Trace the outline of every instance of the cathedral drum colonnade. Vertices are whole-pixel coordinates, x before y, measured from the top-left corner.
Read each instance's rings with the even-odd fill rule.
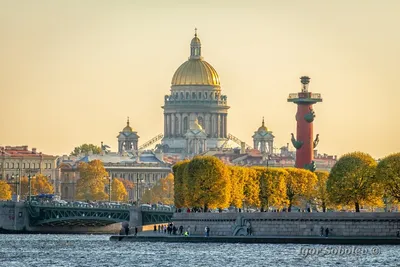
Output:
[[[227,104],[227,96],[221,94],[220,80],[217,72],[208,62],[204,61],[201,55],[201,43],[196,33],[190,44],[190,58],[180,66],[176,71],[172,79],[170,95],[165,95],[164,110],[164,137],[162,142],[165,152],[192,154],[202,152],[197,149],[195,153],[188,145],[199,139],[202,143],[206,137],[205,143],[198,144],[193,146],[199,148],[204,147],[205,150],[220,147],[228,140],[227,123],[227,118],[229,106]]]

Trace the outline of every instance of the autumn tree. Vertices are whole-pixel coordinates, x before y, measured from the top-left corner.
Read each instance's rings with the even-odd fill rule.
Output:
[[[77,156],[80,154],[87,154],[91,151],[94,154],[99,154],[101,153],[101,149],[100,147],[93,144],[83,144],[79,146],[74,148],[74,150],[69,154],[72,156]]]
[[[135,186],[133,182],[129,180],[122,178],[118,178],[118,180],[122,182],[126,190],[127,191],[128,191],[132,190]]]
[[[88,163],[81,162],[79,166],[80,178],[77,182],[77,199],[84,200],[105,200],[109,197],[105,192],[105,186],[109,181],[108,174],[100,160],[94,160]]]
[[[260,200],[261,210],[267,210],[271,206],[282,208],[287,202],[286,187],[285,180],[288,173],[287,171],[281,168],[272,168],[256,167],[252,169],[258,172],[257,173],[260,183],[260,192],[259,196]]]
[[[49,178],[42,174],[38,174],[36,175],[31,177],[31,193],[32,195],[43,194],[50,194],[54,193],[54,187],[49,179]],[[21,189],[20,196],[24,198],[28,196],[29,194],[29,181],[28,177],[24,176],[25,177],[22,177],[20,181],[21,185]]]
[[[215,157],[209,156],[198,156],[191,160],[188,166],[188,195],[190,202],[189,201],[190,206],[199,207],[204,207],[205,212],[210,208],[223,208],[229,206],[230,186],[229,173],[225,164]]]
[[[400,153],[396,153],[386,157],[380,161],[377,167],[377,179],[381,182],[384,187],[385,191],[389,197],[393,197],[400,203]]]
[[[260,182],[257,171],[255,169],[251,168],[246,168],[244,179],[244,201],[246,205],[251,206],[256,206],[256,207],[260,206],[260,197],[259,199],[260,191]]]
[[[142,198],[143,203],[144,202],[151,203],[162,203],[168,205],[174,204],[174,178],[173,174],[169,174],[165,177],[160,179],[153,187],[146,191],[145,192]]]
[[[360,152],[354,152],[342,156],[333,167],[328,178],[327,184],[327,188],[329,195],[329,199],[335,204],[345,205],[352,204],[354,205],[356,212],[360,212],[360,205],[377,205],[381,204],[382,188],[376,176],[376,161],[368,154]]]
[[[286,190],[288,205],[288,212],[290,212],[293,205],[298,204],[301,198],[306,199],[311,199],[315,192],[315,186],[317,182],[317,178],[315,174],[309,171],[304,169],[294,168],[284,168],[289,173],[286,177]]]
[[[128,195],[127,191],[123,183],[120,179],[116,178],[114,178],[112,182],[111,195],[111,200],[120,202],[121,201],[127,201]]]
[[[242,207],[244,198],[245,198],[244,191],[245,182],[247,181],[248,177],[248,169],[244,167],[234,166],[229,166],[228,168],[230,172],[231,189],[230,194],[230,205],[234,206],[239,208]]]
[[[175,164],[172,169],[173,169],[174,183],[174,202],[176,207],[178,208],[187,207],[188,205],[188,187],[187,189],[188,181],[188,173],[187,169],[190,161],[186,160],[185,161],[181,161]]]
[[[54,188],[50,181],[49,182],[49,178],[42,174],[39,174],[34,177],[33,177],[31,182],[33,195],[34,194],[50,194],[54,193]]]
[[[0,200],[10,200],[11,198],[11,189],[10,185],[5,182],[4,180],[0,180]]]
[[[315,173],[317,176],[317,182],[316,186],[315,195],[316,204],[321,207],[322,207],[323,212],[326,212],[327,206],[329,202],[329,198],[327,190],[327,181],[329,176],[329,172],[325,171],[316,171]]]

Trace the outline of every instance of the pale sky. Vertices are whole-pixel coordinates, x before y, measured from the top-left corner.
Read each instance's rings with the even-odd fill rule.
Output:
[[[204,58],[219,72],[223,94],[227,94],[229,103],[228,132],[252,145],[251,137],[261,124],[262,116],[275,136],[275,146],[280,147],[290,141],[290,133],[296,130],[296,105],[287,102],[287,95],[300,91],[300,75],[311,76],[310,91],[322,94],[324,101],[315,106],[314,134],[320,133],[318,151],[339,156],[344,153],[359,150],[378,158],[400,150],[400,127],[398,121],[400,110],[400,29],[400,1],[341,0],[257,1],[184,1],[144,1],[60,0],[36,1],[0,0],[0,98],[2,105],[0,113],[0,145],[28,145],[48,154],[67,154],[82,143],[93,143],[99,145],[102,140],[115,151],[117,147],[116,137],[125,125],[127,116],[131,117],[131,124],[141,137],[139,143],[143,143],[163,131],[163,96],[169,93],[171,80],[175,70],[189,57],[189,45],[197,26]]]

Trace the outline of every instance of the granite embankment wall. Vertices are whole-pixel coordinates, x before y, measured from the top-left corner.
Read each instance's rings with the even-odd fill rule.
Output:
[[[175,213],[173,217],[173,222],[177,227],[183,225],[186,230],[189,225],[191,234],[203,235],[205,226],[210,227],[210,236],[219,236],[246,235],[246,225],[250,224],[253,235],[258,236],[319,236],[321,227],[329,229],[329,236],[356,236],[365,237],[369,236],[380,237],[395,237],[400,228],[400,213],[344,213],[340,212],[318,213],[267,213]]]

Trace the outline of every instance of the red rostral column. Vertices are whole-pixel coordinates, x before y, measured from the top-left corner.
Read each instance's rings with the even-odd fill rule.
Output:
[[[291,140],[293,145],[296,149],[296,160],[295,167],[309,169],[307,170],[315,171],[315,164],[313,155],[313,151],[319,141],[319,134],[313,141],[313,123],[315,116],[312,105],[318,102],[322,102],[321,94],[317,93],[312,93],[308,91],[308,85],[310,81],[310,78],[306,76],[301,77],[302,88],[301,92],[297,93],[289,94],[287,101],[297,104],[297,111],[296,115],[297,127],[297,134],[295,140],[293,132]]]

